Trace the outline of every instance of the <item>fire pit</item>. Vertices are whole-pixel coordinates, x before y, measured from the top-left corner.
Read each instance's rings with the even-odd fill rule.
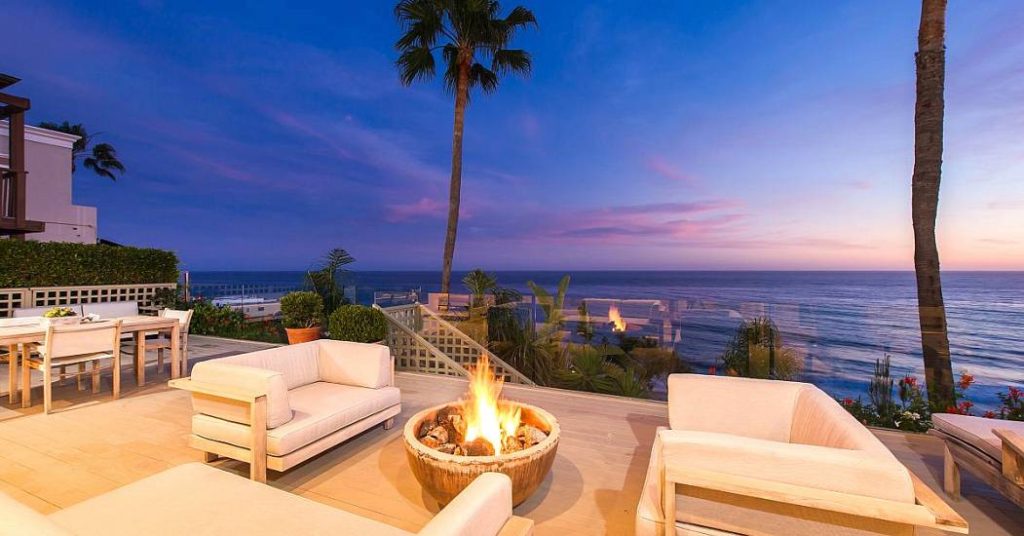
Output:
[[[423,410],[409,419],[404,428],[404,438],[407,455],[412,471],[424,489],[442,505],[446,505],[474,479],[483,472],[501,472],[512,478],[514,506],[522,503],[535,491],[551,469],[559,440],[559,427],[556,419],[549,413],[535,406],[499,399],[502,382],[493,375],[486,358],[482,357],[472,375],[468,400],[439,405]]]

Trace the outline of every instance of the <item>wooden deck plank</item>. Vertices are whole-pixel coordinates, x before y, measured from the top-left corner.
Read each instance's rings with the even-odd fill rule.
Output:
[[[108,382],[99,396],[67,386],[54,389],[55,405],[66,410],[45,416],[37,406],[25,410],[5,404],[0,422],[0,489],[40,512],[51,512],[176,465],[202,459],[202,454],[187,446],[191,411],[187,393],[164,388],[167,375],[149,371],[153,382],[139,390],[129,380],[121,400],[110,401]],[[559,419],[563,433],[553,470],[536,494],[515,510],[516,514],[535,520],[537,535],[632,534],[635,510],[657,426],[668,423],[665,403],[507,385],[507,397],[544,407]],[[409,530],[417,530],[439,510],[436,503],[422,491],[407,467],[401,436],[406,419],[422,408],[462,396],[467,383],[455,378],[399,373],[396,380],[403,394],[403,409],[394,428],[385,432],[379,426],[285,473],[269,472],[268,484],[318,501]],[[977,480],[964,474],[964,499],[950,504],[971,523],[972,534],[1024,534],[1024,514]],[[884,431],[874,432],[941,497],[942,444],[933,437]],[[258,345],[195,337],[190,343],[194,363],[197,354],[209,358],[258,349]],[[248,465],[222,459],[215,466],[247,477]]]

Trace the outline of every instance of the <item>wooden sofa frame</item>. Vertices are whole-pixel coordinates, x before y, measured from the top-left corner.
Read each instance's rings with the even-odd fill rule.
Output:
[[[927,433],[944,440],[944,474],[943,483],[945,492],[955,499],[960,499],[961,468],[965,468],[1020,507],[1024,509],[1024,436],[1011,430],[997,428],[992,431],[1002,442],[1001,459],[996,461],[978,447],[940,430],[932,429]]]
[[[267,455],[267,408],[266,393],[242,390],[236,387],[200,382],[187,377],[167,382],[170,387],[191,392],[193,396],[207,397],[246,408],[249,417],[246,423],[251,429],[251,448],[248,449],[191,434],[189,440],[190,446],[204,452],[204,461],[211,462],[220,457],[225,457],[250,463],[250,479],[265,483],[267,478],[267,468],[282,472],[286,469],[277,460]],[[360,427],[360,422],[373,420],[377,414],[373,414],[345,428]],[[395,423],[393,417],[382,422],[384,429],[391,429]]]
[[[718,472],[673,469],[670,464],[666,464],[662,474],[662,499],[666,534],[670,533],[668,528],[676,523],[676,495],[681,490],[684,495],[728,504],[737,502],[799,519],[814,519],[820,521],[823,517],[833,524],[847,526],[884,535],[912,536],[916,527],[925,527],[963,534],[968,534],[968,523],[916,476],[911,472],[916,499],[916,504],[905,503],[759,479],[725,474]],[[728,531],[735,528],[720,520],[704,519],[693,524]],[[747,529],[742,533],[758,536]]]

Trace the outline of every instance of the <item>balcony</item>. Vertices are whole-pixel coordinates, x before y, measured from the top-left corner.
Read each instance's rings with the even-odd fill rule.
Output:
[[[43,415],[38,405],[28,409],[0,406],[0,489],[44,514],[62,509],[172,467],[199,459],[202,455],[186,445],[192,411],[186,392],[168,389],[160,380],[134,391],[129,379],[124,399],[109,403],[107,394],[89,395],[71,385],[55,388],[57,404],[87,404],[72,411]],[[667,424],[667,411],[665,403],[520,385],[505,385],[508,398],[545,407],[560,420],[562,439],[553,470],[537,492],[514,512],[536,521],[536,535],[632,534],[635,511],[648,463],[656,427]],[[327,505],[408,530],[417,531],[438,511],[438,505],[424,493],[407,467],[401,434],[404,421],[423,408],[461,396],[467,387],[464,379],[399,371],[396,380],[403,394],[403,410],[395,427],[388,431],[372,430],[285,473],[270,472],[268,484]],[[965,473],[962,500],[951,504],[969,521],[972,535],[1024,534],[1024,514],[1000,495]],[[910,470],[941,495],[943,442],[927,435],[872,430]],[[264,349],[265,344],[192,336],[191,356],[196,361]],[[249,472],[245,463],[222,459],[215,466],[243,476]],[[940,534],[919,529],[918,534]]]

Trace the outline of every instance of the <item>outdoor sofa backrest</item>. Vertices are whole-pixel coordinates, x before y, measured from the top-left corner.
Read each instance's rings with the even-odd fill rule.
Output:
[[[43,307],[26,307],[13,309],[13,318],[41,317],[45,313],[53,308],[53,306],[45,306]],[[82,315],[82,310],[81,305],[65,305],[59,307],[67,307],[73,309],[77,315]]]
[[[139,316],[138,302],[132,301],[89,303],[82,304],[82,310],[85,315],[95,314],[104,319],[109,318],[135,316]]]
[[[376,389],[393,384],[389,347],[379,345],[330,340],[318,340],[305,343],[278,347],[199,363],[192,369],[192,381],[222,385],[228,385],[267,394],[267,428],[271,429],[291,421],[292,415],[287,392],[315,382],[326,382],[363,388]],[[241,406],[203,397],[193,396],[193,409],[197,412],[235,422],[247,423],[249,416]]]

